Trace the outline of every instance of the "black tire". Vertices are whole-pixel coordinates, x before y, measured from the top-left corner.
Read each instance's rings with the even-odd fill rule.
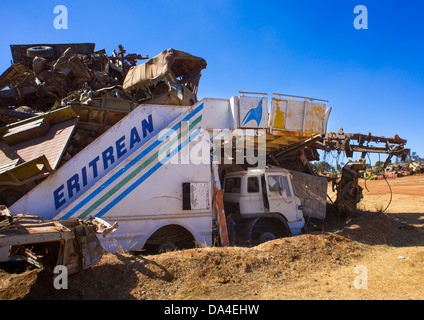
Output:
[[[289,227],[287,223],[284,218],[280,218],[278,217],[268,217],[258,218],[253,220],[247,225],[248,227],[245,234],[246,239],[255,244],[262,243],[264,239],[273,240],[271,235],[275,237],[274,239],[289,237],[292,235]]]
[[[41,57],[45,58],[50,57],[54,54],[54,50],[52,47],[46,46],[35,46],[37,47],[32,47],[27,49],[27,56],[31,58],[40,57]]]
[[[259,238],[259,243],[263,243],[277,239],[276,238],[276,236],[271,232],[264,232]]]

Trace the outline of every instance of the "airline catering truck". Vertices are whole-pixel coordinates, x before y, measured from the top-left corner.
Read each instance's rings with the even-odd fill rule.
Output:
[[[243,94],[229,99],[204,99],[191,106],[159,105],[140,105],[111,127],[10,206],[11,214],[30,214],[53,220],[100,218],[106,221],[119,224],[119,229],[102,240],[102,245],[110,252],[152,248],[159,251],[187,247],[196,244],[200,246],[212,246],[216,240],[222,245],[248,241],[253,243],[301,233],[305,223],[305,198],[297,196],[296,183],[292,172],[282,168],[270,168],[266,166],[266,156],[269,152],[316,135],[325,134],[329,111],[325,102],[304,98],[300,99],[278,95],[272,98],[269,108],[267,94]],[[325,194],[318,199],[320,209],[315,205],[316,210],[325,210]]]

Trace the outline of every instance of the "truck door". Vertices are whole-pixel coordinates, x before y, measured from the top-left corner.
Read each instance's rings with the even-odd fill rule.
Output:
[[[265,176],[266,180],[267,194],[270,212],[276,212],[280,213],[284,215],[288,221],[296,220],[296,204],[290,184],[288,176],[284,174],[274,173],[266,173]]]

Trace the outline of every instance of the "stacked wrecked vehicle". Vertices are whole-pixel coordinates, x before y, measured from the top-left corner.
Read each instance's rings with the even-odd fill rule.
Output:
[[[3,211],[98,137],[139,105],[155,103],[188,106],[197,102],[196,95],[201,72],[206,66],[205,60],[178,50],[168,49],[144,64],[137,66],[137,61],[150,59],[138,54],[126,54],[126,50],[121,46],[108,57],[105,50],[96,51],[93,42],[79,44],[11,45],[13,63],[0,77],[0,184],[0,203],[4,206]],[[99,248],[100,243],[90,239],[92,251],[82,252],[81,237],[76,230],[92,237],[93,222],[74,221],[61,223],[48,221],[23,213],[18,217],[2,214],[2,221],[6,223],[1,230],[1,246],[11,246],[10,257],[23,258],[40,267],[52,270],[55,263],[72,266],[71,272],[93,265],[104,253]],[[49,235],[49,241],[42,241],[36,236],[40,234]],[[46,254],[55,251],[53,260]],[[30,248],[37,248],[33,253]],[[27,236],[24,241],[22,234]]]

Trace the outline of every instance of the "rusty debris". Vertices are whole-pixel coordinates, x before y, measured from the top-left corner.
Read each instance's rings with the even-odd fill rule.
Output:
[[[178,50],[169,49],[143,64],[137,66],[136,61],[149,59],[149,57],[135,54],[125,55],[126,51],[120,44],[118,52],[114,51],[112,56],[108,56],[104,50],[94,51],[95,45],[91,43],[77,44],[19,45],[11,45],[13,64],[0,77],[0,105],[3,123],[8,124],[8,116],[14,119],[25,118],[28,111],[23,111],[20,106],[30,106],[32,111],[46,112],[54,108],[77,100],[84,104],[89,104],[91,96],[107,96],[139,103],[160,104],[191,105],[197,102],[197,90],[202,70],[206,67],[206,60]],[[104,92],[103,88],[112,88]]]
[[[337,190],[337,197],[335,204],[339,211],[351,212],[363,198],[362,189],[358,184],[358,180],[366,178],[364,173],[366,169],[365,160],[367,153],[387,154],[387,157],[381,169],[383,172],[386,167],[393,171],[393,166],[388,165],[392,157],[395,156],[405,160],[410,153],[410,149],[405,148],[406,140],[402,139],[396,135],[390,138],[379,136],[375,136],[370,133],[366,134],[354,133],[345,133],[341,127],[338,132],[328,132],[324,135],[318,135],[271,152],[268,156],[267,163],[277,166],[282,166],[300,172],[316,175],[310,164],[310,161],[319,161],[319,155],[317,150],[330,151],[345,152],[346,157],[352,157],[354,152],[360,152],[361,156],[359,160],[355,161],[351,161],[344,165],[339,178],[331,177],[327,176],[327,179],[333,183],[333,189]],[[412,165],[416,172],[421,172],[421,167],[418,165]]]
[[[89,86],[94,91],[105,87],[122,84],[126,74],[131,67],[135,65],[136,61],[149,58],[133,54],[125,55],[125,51],[121,45],[119,52],[109,57],[104,50],[94,51],[95,43],[83,43],[81,44],[59,44],[37,45],[11,45],[13,65],[0,76],[0,86],[3,90],[6,86],[11,89],[0,91],[0,106],[6,108],[13,106],[30,106],[38,111],[48,111],[72,92],[81,89],[85,86]]]
[[[342,169],[341,177],[339,181],[333,181],[333,189],[337,189],[337,197],[335,203],[336,206],[340,212],[351,212],[355,209],[357,205],[363,198],[363,189],[359,184],[359,179],[364,177],[361,172],[366,169],[365,161],[362,157],[360,160],[348,162]]]
[[[60,221],[46,220],[40,217],[28,215],[11,215],[6,206],[0,206],[0,247],[10,247],[9,253],[9,257],[22,259],[42,269],[53,272],[55,267],[59,265],[67,267],[68,275],[91,267],[98,262],[103,255],[104,250],[96,234],[101,234],[105,236],[118,228],[117,224],[111,225],[104,221],[98,218],[84,220],[76,219],[72,219]]]

